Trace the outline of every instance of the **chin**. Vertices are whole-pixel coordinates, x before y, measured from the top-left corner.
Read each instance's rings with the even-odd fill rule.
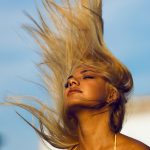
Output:
[[[65,107],[67,110],[70,109],[74,109],[76,107],[80,107],[86,104],[83,104],[83,101],[77,98],[71,98],[73,99],[66,100]]]
[[[94,105],[92,101],[92,104],[90,101],[90,103],[86,101],[84,100],[86,99],[73,98],[71,99],[66,101],[65,105],[65,109],[68,114],[68,112],[71,113],[75,113],[82,110],[87,109],[91,109],[91,105],[92,107]]]

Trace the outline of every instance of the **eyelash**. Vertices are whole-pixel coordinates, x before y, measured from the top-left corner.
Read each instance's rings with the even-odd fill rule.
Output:
[[[82,77],[84,78],[82,79],[93,79],[95,77],[93,76],[86,75]],[[69,83],[67,83],[69,82],[65,83],[64,87],[67,88],[68,88]]]
[[[87,76],[89,75],[85,76],[84,75],[83,79],[89,78],[92,79],[95,77],[91,76]]]

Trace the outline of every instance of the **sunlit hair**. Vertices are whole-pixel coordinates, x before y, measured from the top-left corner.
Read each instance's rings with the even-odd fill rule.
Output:
[[[31,112],[39,121],[40,125],[40,129],[37,128],[30,124],[38,133],[42,138],[55,147],[60,148],[66,148],[68,149],[78,144],[78,137],[76,129],[76,121],[71,117],[66,115],[64,108],[64,85],[68,77],[75,69],[81,65],[83,65],[95,68],[100,73],[103,78],[105,78],[112,88],[116,89],[119,94],[118,98],[115,103],[112,103],[110,109],[110,114],[109,125],[111,130],[116,133],[121,130],[124,116],[125,108],[125,103],[127,102],[127,98],[128,94],[131,90],[133,85],[132,77],[130,73],[126,67],[109,51],[105,44],[103,40],[103,31],[102,8],[102,4],[101,0],[75,0],[71,2],[68,0],[63,0],[63,2],[59,4],[52,0],[43,0],[43,3],[48,16],[44,19],[39,11],[40,22],[42,22],[38,23],[32,18],[31,18],[35,26],[24,26],[34,38],[39,45],[41,49],[42,61],[39,66],[43,74],[43,78],[45,82],[46,87],[55,103],[54,107],[51,108],[39,101],[35,100],[41,107],[41,109],[38,109],[33,106],[30,106],[23,103],[16,102],[12,103],[21,107]]]

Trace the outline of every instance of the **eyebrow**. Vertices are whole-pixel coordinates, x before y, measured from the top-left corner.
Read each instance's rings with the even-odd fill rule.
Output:
[[[88,71],[96,73],[96,71],[90,70],[83,70],[79,73],[82,74],[86,72],[90,72]],[[68,77],[68,79],[73,78],[73,75],[72,75]]]

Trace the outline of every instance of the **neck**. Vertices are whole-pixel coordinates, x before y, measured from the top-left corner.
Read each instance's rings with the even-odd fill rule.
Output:
[[[108,120],[109,116],[108,107],[107,109],[99,110],[82,110],[77,113],[76,116],[78,120],[78,126],[79,144],[78,149],[87,150],[91,150],[106,149],[113,146],[114,140],[114,133],[112,133],[110,129],[108,124],[109,124]],[[109,140],[109,144],[108,142]]]

